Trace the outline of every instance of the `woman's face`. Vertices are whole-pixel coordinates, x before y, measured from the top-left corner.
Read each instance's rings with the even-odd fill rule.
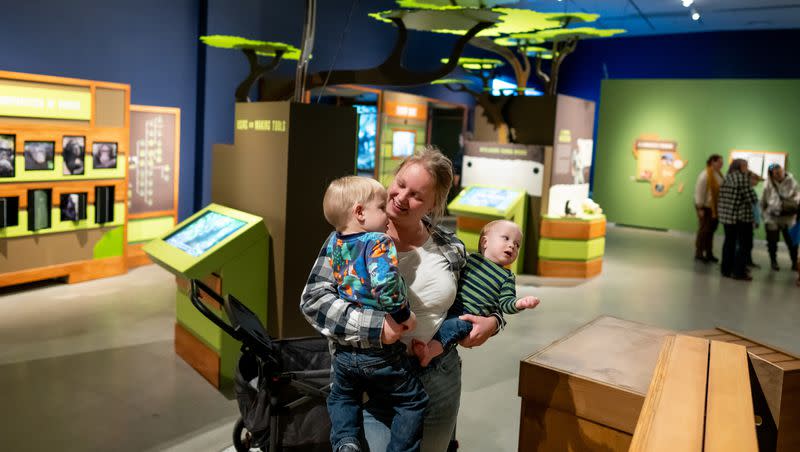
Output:
[[[388,196],[387,213],[391,221],[410,222],[419,221],[434,208],[435,200],[435,189],[433,177],[419,164],[413,163],[405,166],[399,171],[388,190]]]
[[[776,181],[780,182],[784,180],[785,175],[784,171],[782,167],[778,167],[773,170],[773,177]]]

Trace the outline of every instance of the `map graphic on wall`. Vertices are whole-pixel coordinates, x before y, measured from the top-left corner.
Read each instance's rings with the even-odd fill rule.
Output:
[[[655,138],[641,138],[635,141],[633,153],[637,163],[635,180],[647,182],[651,185],[651,192],[654,197],[662,197],[666,195],[675,183],[677,174],[686,166],[687,161],[682,159],[677,149],[677,142],[662,140]]]

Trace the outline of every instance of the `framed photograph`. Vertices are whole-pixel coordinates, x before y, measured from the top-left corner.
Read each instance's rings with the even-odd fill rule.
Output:
[[[0,134],[0,177],[15,177],[15,151],[16,135]]]
[[[86,212],[87,198],[87,193],[65,193],[60,195],[60,201],[61,221],[79,221],[87,218]]]
[[[85,147],[85,136],[64,136],[62,142],[63,172],[64,175],[84,175]]]
[[[54,170],[54,151],[55,141],[26,141],[24,144],[24,152],[25,170],[29,171],[50,170]]]
[[[93,163],[93,169],[99,169],[116,168],[117,164],[117,142],[94,142],[92,147]]]

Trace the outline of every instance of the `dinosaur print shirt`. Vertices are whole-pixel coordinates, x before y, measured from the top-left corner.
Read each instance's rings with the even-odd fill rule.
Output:
[[[340,298],[356,305],[386,312],[398,323],[406,321],[410,316],[406,286],[398,269],[397,251],[392,239],[387,234],[372,232],[365,232],[345,235],[337,233],[334,239],[329,241],[327,253],[336,283]]]

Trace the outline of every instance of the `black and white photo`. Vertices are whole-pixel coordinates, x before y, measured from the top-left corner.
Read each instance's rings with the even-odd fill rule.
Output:
[[[54,170],[54,150],[55,142],[51,141],[26,141],[24,145],[24,151],[25,171],[37,170]]]
[[[16,138],[15,135],[2,134],[0,137],[0,177],[15,177],[15,142]]]
[[[84,174],[85,142],[85,137],[81,136],[64,136],[62,144],[63,170],[63,175],[80,175]]]
[[[86,193],[63,193],[60,198],[61,221],[78,221],[86,218],[85,207],[86,209]]]
[[[95,142],[92,147],[93,159],[93,168],[97,169],[116,168],[117,164],[117,143],[111,142]]]

